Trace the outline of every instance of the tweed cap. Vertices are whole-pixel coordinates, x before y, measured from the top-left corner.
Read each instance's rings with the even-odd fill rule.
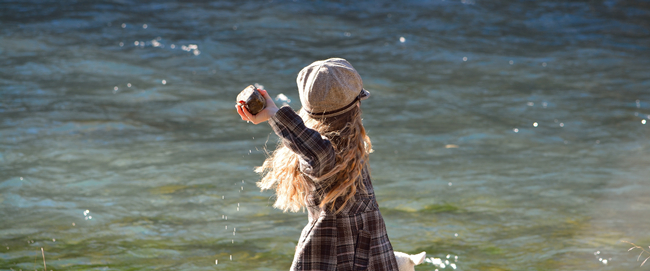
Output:
[[[363,83],[360,75],[352,66],[349,62],[341,58],[331,58],[326,60],[316,61],[304,68],[300,71],[296,80],[298,86],[300,99],[302,104],[302,110],[306,111],[309,115],[315,118],[324,118],[336,116],[349,111],[355,105],[357,101],[366,99],[370,96],[369,92],[363,88]]]

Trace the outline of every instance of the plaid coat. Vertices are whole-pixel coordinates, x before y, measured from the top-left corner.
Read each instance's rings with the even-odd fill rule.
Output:
[[[354,202],[349,204],[338,214],[320,208],[317,204],[318,200],[312,194],[308,203],[309,221],[303,230],[299,240],[293,262],[290,270],[329,270],[333,271],[372,270],[398,270],[396,261],[391,244],[388,238],[384,222],[376,201],[370,177],[366,168],[363,173],[367,193],[356,192]],[[335,161],[335,155],[334,150],[329,140],[321,136],[317,131],[307,128],[300,117],[289,107],[283,107],[270,119],[269,123],[277,135],[281,137],[283,144],[299,155],[301,173],[312,178],[322,175],[332,168]],[[340,201],[336,201],[335,206],[340,206]]]

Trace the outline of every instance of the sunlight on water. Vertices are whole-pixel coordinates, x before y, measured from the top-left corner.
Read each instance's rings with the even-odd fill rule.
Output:
[[[0,59],[7,68],[0,71],[0,218],[0,270],[32,270],[43,249],[49,270],[144,270],[148,269],[219,270],[286,270],[291,264],[297,239],[307,220],[306,213],[284,213],[272,208],[275,196],[254,186],[261,177],[253,171],[275,148],[278,139],[266,124],[252,125],[239,119],[231,104],[237,92],[249,84],[267,90],[278,106],[301,107],[294,78],[301,68],[320,58],[345,57],[358,69],[372,98],[362,101],[364,126],[373,142],[371,164],[374,187],[393,247],[399,251],[426,251],[430,257],[415,270],[626,270],[640,267],[636,257],[621,240],[650,245],[648,192],[650,116],[647,68],[650,64],[647,5],[631,1],[538,2],[447,1],[365,1],[350,3],[291,1],[236,2],[77,2],[73,3],[18,1],[3,3]]]

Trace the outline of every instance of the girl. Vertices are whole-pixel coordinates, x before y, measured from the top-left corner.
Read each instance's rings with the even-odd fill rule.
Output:
[[[258,184],[263,190],[275,188],[277,197],[274,207],[287,211],[295,212],[306,206],[309,212],[309,222],[303,230],[297,246],[291,270],[397,270],[397,263],[374,195],[368,163],[371,143],[362,124],[360,102],[371,94],[363,88],[361,77],[346,59],[333,58],[315,62],[304,68],[298,74],[297,81],[302,107],[298,115],[288,105],[279,109],[265,90],[260,90],[267,103],[267,108],[254,116],[244,107],[237,105],[237,110],[242,119],[256,124],[267,121],[282,141],[281,145],[256,171],[262,174],[263,178]]]

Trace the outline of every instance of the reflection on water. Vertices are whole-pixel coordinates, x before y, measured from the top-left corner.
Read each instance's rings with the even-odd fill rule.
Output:
[[[259,177],[252,170],[278,142],[268,126],[243,123],[234,112],[234,97],[246,85],[260,82],[281,102],[300,107],[294,79],[299,69],[315,60],[334,56],[347,58],[361,74],[373,97],[363,103],[364,121],[376,149],[371,162],[376,191],[394,249],[411,253],[426,251],[429,259],[416,270],[485,270],[620,270],[639,266],[623,240],[650,245],[648,183],[650,98],[648,77],[650,33],[650,7],[642,2],[616,1],[548,1],[518,2],[472,1],[363,1],[350,4],[322,1],[174,2],[88,1],[73,3],[38,1],[5,1],[0,12],[0,173],[0,270],[34,269],[42,246],[50,270],[168,269],[185,270],[287,270],[307,214],[291,214],[272,209],[273,196],[254,187]]]

